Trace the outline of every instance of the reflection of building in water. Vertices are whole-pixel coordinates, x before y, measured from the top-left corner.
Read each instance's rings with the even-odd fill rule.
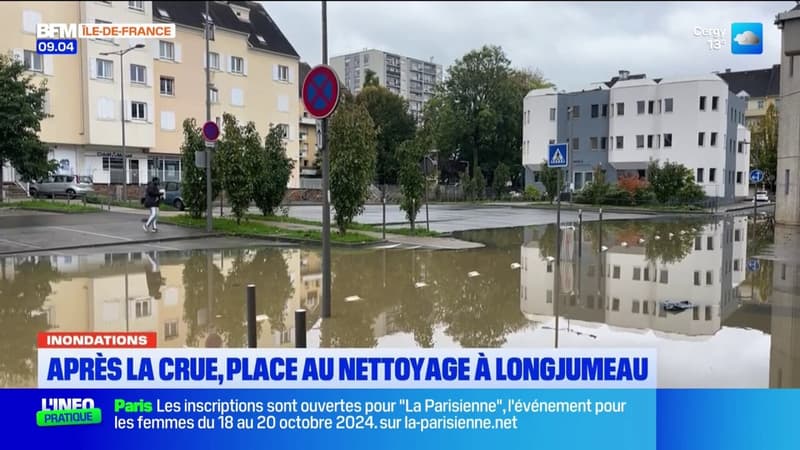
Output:
[[[573,230],[564,230],[562,239],[561,300],[557,306],[553,299],[555,264],[539,249],[548,245],[545,240],[528,240],[521,248],[521,310],[531,320],[540,321],[557,314],[562,317],[590,322],[601,322],[625,328],[648,329],[690,335],[711,335],[720,329],[722,319],[736,308],[735,286],[744,279],[746,244],[746,219],[727,219],[703,226],[696,226],[697,232],[691,232],[691,225],[685,226],[681,235],[681,226],[665,227],[657,242],[649,242],[651,250],[658,247],[665,256],[689,246],[686,257],[665,261],[659,257],[647,258],[648,239],[655,240],[655,234],[647,236],[640,230],[627,231],[612,223],[604,223],[603,243],[590,239],[590,228],[597,231],[597,224],[584,224],[580,246],[582,256],[577,257],[577,248],[570,250]],[[696,306],[686,311],[671,314],[661,307],[662,302],[687,300]],[[608,250],[598,252],[601,245]]]
[[[800,229],[776,225],[775,232],[775,257],[772,280],[773,284],[771,303],[771,317],[770,388],[793,387],[800,387],[800,243]]]

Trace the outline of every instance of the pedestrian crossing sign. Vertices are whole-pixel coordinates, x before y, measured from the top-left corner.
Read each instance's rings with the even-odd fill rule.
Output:
[[[559,144],[550,144],[548,148],[548,167],[568,167],[568,147],[566,143],[561,143]]]

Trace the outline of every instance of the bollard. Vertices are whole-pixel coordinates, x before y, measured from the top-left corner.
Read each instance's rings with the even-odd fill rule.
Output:
[[[257,346],[256,298],[255,293],[255,285],[250,283],[247,287],[247,293],[246,297],[247,305],[247,332],[248,348],[256,348]]]
[[[306,348],[306,309],[297,309],[295,312],[295,348]]]
[[[577,241],[578,251],[578,256],[581,257],[582,255],[582,209],[578,209],[578,237]]]

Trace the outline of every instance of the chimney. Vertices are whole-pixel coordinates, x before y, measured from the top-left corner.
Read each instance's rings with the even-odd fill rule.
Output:
[[[725,71],[726,73],[730,73],[731,71],[731,69],[730,68],[726,68]]]
[[[627,80],[629,76],[630,72],[626,70],[619,70],[619,80]]]

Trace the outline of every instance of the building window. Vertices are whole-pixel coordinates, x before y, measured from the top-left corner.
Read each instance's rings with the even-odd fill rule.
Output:
[[[139,11],[144,11],[144,2],[142,1],[130,1],[128,2],[129,6],[129,9],[131,9]]]
[[[95,20],[95,24],[111,24],[111,22],[109,21],[97,19]],[[102,37],[104,38],[95,38],[100,41],[110,42],[114,42],[114,39],[112,38],[108,38]]]
[[[757,109],[763,109],[765,104],[765,101],[763,100],[758,100],[757,103]]]
[[[739,153],[743,153],[743,146],[744,142],[740,141],[738,142],[737,143],[737,152]]]
[[[640,304],[639,300],[633,300],[632,303],[632,307],[631,309],[632,313],[639,313],[640,309]]]
[[[33,51],[24,50],[24,65],[26,69],[31,71],[38,72],[43,72],[43,55]]]
[[[711,271],[706,271],[706,285],[712,285],[713,283],[713,272]]]
[[[740,229],[736,229],[735,231],[734,229],[734,241],[736,242],[740,242],[741,240],[741,231]]]
[[[622,149],[624,145],[624,137],[622,136],[616,136],[616,148],[618,149]]]
[[[705,133],[703,132],[699,132],[698,135],[698,146],[702,146],[704,145],[705,137]]]
[[[648,102],[648,114],[653,114],[654,112],[654,104],[655,102],[651,100],[651,101]]]
[[[700,271],[694,271],[694,275],[693,280],[695,286],[700,286],[701,284],[701,275]]]
[[[607,137],[601,137],[600,140],[600,146],[601,150],[606,150],[607,148]]]
[[[219,53],[211,52],[209,52],[209,68],[215,70],[220,70],[220,57]]]
[[[649,273],[649,267],[645,267],[643,271],[643,281],[648,281],[650,280]]]
[[[608,104],[603,104],[601,109],[601,116],[603,117],[607,117],[608,115]]]
[[[702,241],[701,237],[695,237],[694,246],[694,250],[698,251],[702,250]]]
[[[280,132],[282,138],[284,139],[288,139],[289,137],[289,125],[287,124],[278,124],[276,127]]]
[[[712,250],[714,249],[713,240],[714,242],[713,236],[708,236],[707,239],[707,250]]]
[[[664,143],[664,147],[672,147],[672,134],[670,133],[665,133],[663,136]]]
[[[785,173],[784,186],[785,190],[784,194],[787,195],[789,194],[789,186],[790,174],[790,170],[786,168]]]
[[[166,41],[159,41],[159,59],[174,60],[175,58],[175,50],[174,43]]]
[[[717,137],[718,133],[716,132],[712,132],[710,135],[710,146],[712,146],[713,147],[717,145]]]
[[[647,148],[653,148],[654,142],[654,135],[648,135],[647,138]]]
[[[615,279],[620,279],[621,268],[622,267],[614,265],[612,271],[612,278]]]
[[[598,148],[599,143],[598,141],[598,137],[590,137],[590,146],[591,150],[597,150]]]
[[[169,340],[178,337],[178,320],[174,320],[164,323],[164,339]]]
[[[579,150],[579,138],[572,138],[572,150]]]
[[[572,114],[572,118],[579,118],[580,116],[580,109],[579,105],[576,105],[571,107]]]
[[[668,272],[667,270],[661,270],[660,273],[660,280],[659,280],[661,284],[668,284],[669,277]]]
[[[673,112],[673,98],[667,98],[665,99],[664,100],[664,112]]]
[[[646,314],[645,315],[649,314],[649,302],[646,300],[645,299],[642,303],[642,314]]]
[[[592,104],[591,107],[591,116],[592,118],[596,118],[599,117],[599,104]]]
[[[555,121],[556,119],[556,108],[550,108],[549,111],[549,120],[551,121]]]
[[[619,311],[620,303],[620,299],[618,298],[613,298],[612,301],[612,311]]]
[[[739,272],[740,270],[740,261],[741,260],[737,259],[733,261],[733,268],[734,272]]]
[[[716,180],[716,168],[710,168],[709,171],[709,182],[715,182]]]
[[[230,64],[231,64],[230,68],[232,73],[243,74],[244,70],[244,59],[240,57],[232,56],[231,57]]]
[[[549,142],[549,144],[555,144],[555,139],[550,139]]]
[[[219,103],[219,92],[217,88],[210,88],[209,91],[209,99],[211,103]]]
[[[160,95],[174,96],[175,92],[174,79],[167,77],[160,77]]]
[[[152,312],[151,309],[151,303],[149,299],[144,300],[136,300],[135,305],[135,317],[137,318],[150,317]]]
[[[131,79],[131,83],[144,84],[146,83],[146,66],[131,64],[130,68],[131,72],[130,75]]]
[[[553,291],[551,290],[547,290],[546,293],[546,303],[550,304],[553,300]]]
[[[131,119],[136,120],[146,120],[147,116],[146,103],[140,102],[131,102]]]
[[[706,97],[704,96],[700,96],[699,99],[699,110],[704,111],[705,111],[706,107]]]
[[[711,109],[714,111],[718,110],[719,97],[717,96],[713,96],[712,99]]]
[[[637,135],[636,138],[636,147],[639,148],[644,148],[644,135]]]
[[[644,114],[645,112],[645,101],[637,101],[637,114]]]
[[[704,181],[704,169],[702,168],[697,168],[696,177],[696,181],[699,183],[703,183]]]
[[[710,321],[712,318],[712,310],[711,306],[705,306],[705,319],[706,321]]]
[[[619,116],[623,116],[625,111],[624,108],[624,103],[622,102],[618,102],[616,108],[617,112],[615,113]]]
[[[635,267],[633,268],[633,272],[632,279],[635,281],[640,281],[641,279],[641,268],[637,267]]]
[[[97,78],[113,80],[113,61],[100,59],[96,59],[96,66]]]
[[[278,68],[278,80],[281,81],[288,81],[289,79],[289,70],[288,66],[279,65]]]

